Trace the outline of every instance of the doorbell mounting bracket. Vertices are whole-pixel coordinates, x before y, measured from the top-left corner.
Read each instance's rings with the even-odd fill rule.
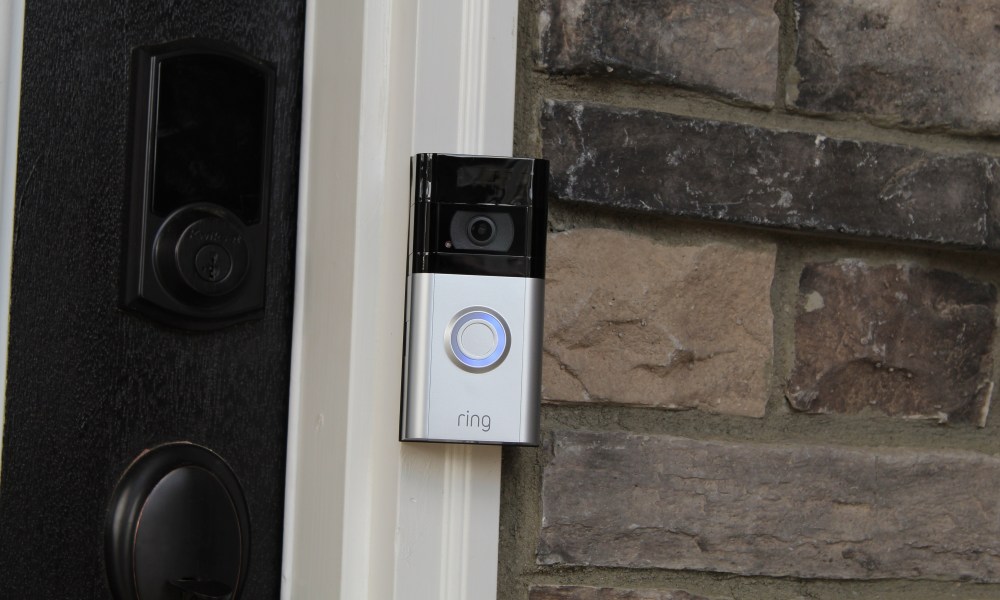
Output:
[[[268,64],[221,42],[194,39],[140,48],[133,53],[133,105],[129,235],[125,258],[123,306],[170,326],[207,331],[263,315],[264,306],[275,84],[275,70]]]
[[[417,154],[411,164],[410,222],[400,439],[404,441],[537,445],[540,400],[542,324],[547,213],[548,161],[537,159],[469,156],[444,154]]]

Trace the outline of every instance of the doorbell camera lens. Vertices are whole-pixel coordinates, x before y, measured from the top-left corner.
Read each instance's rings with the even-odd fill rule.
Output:
[[[451,220],[449,231],[450,237],[454,250],[461,251],[467,251],[504,253],[511,250],[515,237],[516,229],[513,217],[505,212],[491,212],[485,215],[483,211],[456,210]]]
[[[496,228],[494,222],[489,217],[483,216],[479,216],[472,219],[469,224],[468,229],[469,237],[474,244],[481,246],[486,246],[496,237]]]

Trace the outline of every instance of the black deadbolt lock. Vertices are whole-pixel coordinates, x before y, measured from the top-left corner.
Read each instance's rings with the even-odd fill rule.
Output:
[[[205,40],[186,40],[136,50],[133,57],[134,102],[129,234],[123,302],[126,307],[167,324],[188,329],[213,329],[261,316],[264,308],[268,205],[269,201],[275,77],[273,67],[229,45]]]

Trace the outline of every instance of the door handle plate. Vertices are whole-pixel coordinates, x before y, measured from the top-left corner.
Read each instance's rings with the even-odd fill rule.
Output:
[[[175,600],[190,599],[237,600],[246,575],[250,548],[250,530],[249,515],[243,491],[234,473],[221,457],[204,447],[186,442],[163,444],[141,454],[125,471],[112,496],[105,533],[105,548],[108,580],[116,600]]]

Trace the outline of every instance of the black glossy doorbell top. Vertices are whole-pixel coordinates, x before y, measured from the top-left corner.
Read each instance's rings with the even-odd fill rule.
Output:
[[[134,54],[134,105],[130,228],[124,305],[169,325],[191,329],[212,329],[261,315],[263,311],[275,75],[271,66],[230,46],[207,40],[187,40],[138,49]]]
[[[411,198],[412,239],[410,273],[441,273],[542,278],[544,274],[547,205],[548,161],[537,159],[434,154],[419,154],[414,157]]]

